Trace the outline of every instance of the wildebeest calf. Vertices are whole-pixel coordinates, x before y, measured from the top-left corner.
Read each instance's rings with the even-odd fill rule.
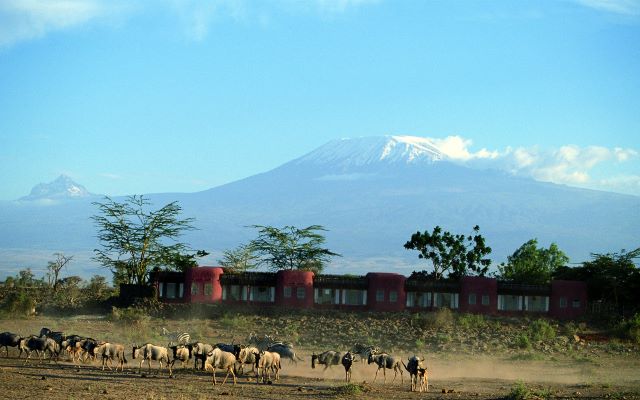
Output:
[[[9,354],[8,347],[17,347],[20,351],[20,357],[23,351],[20,347],[20,340],[22,339],[19,335],[9,332],[2,332],[0,335],[0,353],[2,347],[5,347],[7,356],[8,358]]]

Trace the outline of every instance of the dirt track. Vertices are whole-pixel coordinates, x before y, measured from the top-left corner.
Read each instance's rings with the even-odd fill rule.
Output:
[[[12,349],[10,358],[0,358],[0,399],[28,398],[65,399],[195,399],[228,398],[277,399],[281,400],[338,398],[355,396],[362,399],[384,398],[403,399],[490,399],[505,398],[517,382],[521,381],[540,398],[600,398],[629,399],[640,398],[640,376],[637,361],[621,360],[609,365],[610,360],[598,365],[573,362],[523,361],[511,362],[485,358],[446,360],[431,360],[430,393],[410,393],[407,373],[402,384],[399,377],[392,383],[393,373],[387,375],[387,383],[383,384],[379,375],[376,382],[372,383],[375,372],[375,366],[359,363],[355,365],[351,387],[343,382],[343,369],[336,367],[323,373],[322,369],[312,370],[308,364],[300,362],[297,366],[286,362],[283,366],[282,380],[269,385],[259,384],[242,376],[235,387],[230,380],[223,386],[213,386],[211,374],[178,368],[171,379],[165,371],[137,374],[137,362],[130,360],[123,372],[102,371],[98,364],[87,364],[78,369],[69,362],[54,363],[34,361],[25,365],[24,359],[16,359]],[[219,383],[224,377],[219,373]]]

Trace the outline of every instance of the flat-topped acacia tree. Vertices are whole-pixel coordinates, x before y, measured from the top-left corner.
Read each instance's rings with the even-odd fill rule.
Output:
[[[331,257],[340,255],[331,251],[323,246],[325,241],[324,235],[318,232],[327,231],[322,225],[312,225],[301,229],[294,226],[287,226],[280,228],[269,226],[255,225],[251,227],[258,229],[258,237],[250,242],[250,246],[259,258],[258,263],[267,265],[271,270],[309,270],[320,274]]]
[[[142,196],[136,195],[127,197],[122,203],[105,196],[104,202],[93,202],[100,212],[92,218],[98,230],[98,238],[102,247],[94,250],[94,259],[105,267],[111,269],[114,275],[114,283],[137,284],[147,284],[151,269],[167,264],[167,257],[171,255],[182,254],[189,249],[186,245],[177,240],[185,231],[196,229],[192,226],[193,218],[180,218],[181,208],[177,202],[172,202],[157,210],[151,210],[149,201]]]

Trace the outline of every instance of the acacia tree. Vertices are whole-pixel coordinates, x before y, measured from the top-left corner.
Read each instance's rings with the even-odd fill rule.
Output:
[[[476,225],[473,229],[473,234],[467,236],[460,234],[453,234],[447,231],[443,231],[440,226],[436,226],[431,233],[427,231],[421,232],[419,231],[412,235],[410,240],[404,244],[405,249],[419,251],[419,259],[430,260],[434,270],[432,274],[428,274],[425,270],[414,274],[426,276],[431,275],[436,279],[441,279],[448,270],[450,278],[457,279],[470,273],[474,273],[481,276],[487,273],[491,260],[484,257],[491,253],[491,248],[487,246],[484,238],[479,233],[480,228]]]
[[[500,278],[519,283],[544,284],[549,282],[556,270],[569,262],[569,257],[553,242],[547,250],[544,247],[538,248],[538,244],[537,239],[531,239],[518,248],[514,253],[507,258],[507,263],[498,266]]]
[[[252,227],[259,230],[258,237],[250,242],[250,246],[259,258],[258,262],[266,265],[273,270],[308,270],[319,273],[324,269],[325,263],[329,261],[332,256],[341,256],[324,247],[325,237],[317,231],[327,231],[322,225],[313,225],[300,229],[293,226],[286,226],[281,229],[270,226],[255,225]]]
[[[54,293],[56,293],[59,287],[59,275],[62,268],[66,266],[73,258],[73,256],[66,256],[62,253],[55,253],[56,259],[53,261],[49,261],[47,267],[48,272],[47,273],[48,285],[52,288]]]
[[[253,248],[251,245],[243,244],[236,248],[224,251],[222,259],[218,260],[219,264],[232,272],[243,272],[257,267],[257,262],[259,261],[259,257],[255,253]]]
[[[193,218],[179,218],[182,208],[174,201],[157,210],[149,210],[150,202],[142,196],[133,195],[126,198],[124,202],[117,202],[106,196],[104,202],[94,202],[100,213],[92,218],[98,230],[98,238],[102,247],[94,250],[94,259],[105,267],[110,269],[114,275],[114,283],[137,284],[147,284],[149,273],[153,267],[158,267],[166,263],[167,255],[180,254],[189,249],[177,239],[186,231],[194,229],[192,225]]]

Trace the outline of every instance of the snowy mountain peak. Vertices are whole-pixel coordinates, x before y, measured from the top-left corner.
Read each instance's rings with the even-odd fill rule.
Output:
[[[65,175],[60,175],[57,179],[49,183],[41,183],[33,187],[29,195],[21,198],[20,200],[25,200],[29,201],[38,200],[48,200],[70,198],[82,198],[92,196],[85,187],[76,183],[69,177]]]
[[[443,153],[439,150],[431,139],[411,136],[381,136],[379,137],[364,137],[352,139],[343,139],[332,141],[296,160],[296,164],[326,164],[341,167],[359,167],[383,162],[388,163],[404,163],[431,162],[443,160]]]

